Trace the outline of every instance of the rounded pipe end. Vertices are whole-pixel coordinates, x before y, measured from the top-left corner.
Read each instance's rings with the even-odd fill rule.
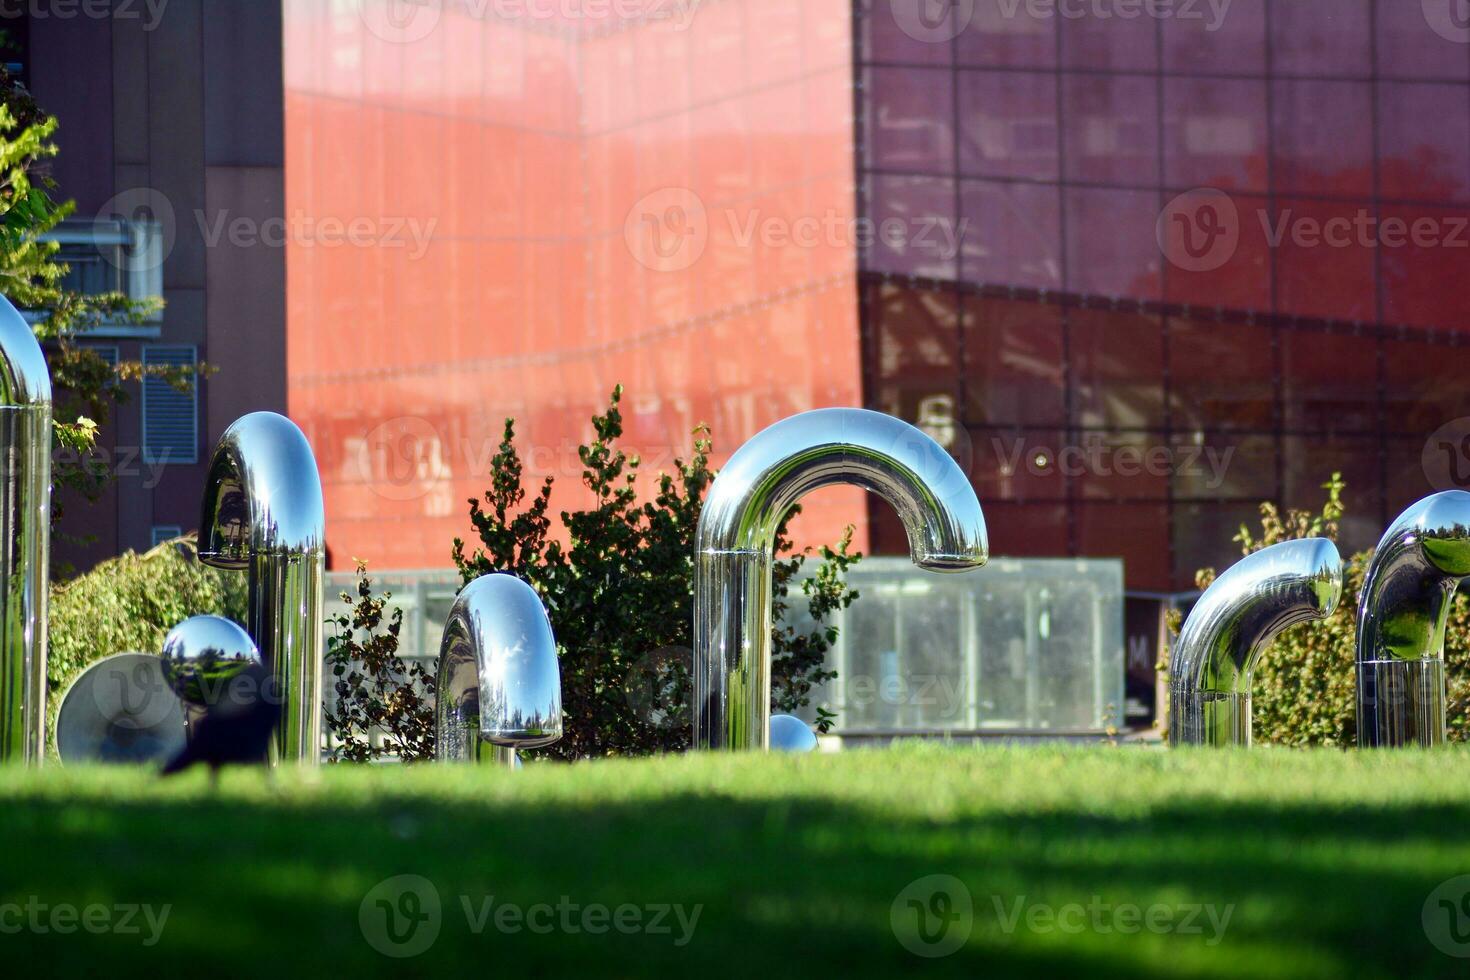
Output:
[[[314,454],[302,430],[286,417],[269,411],[246,415],[231,425],[221,437],[210,460],[201,515],[199,557],[206,564],[219,568],[243,569],[254,555],[315,556],[325,554],[325,520],[322,488]]]

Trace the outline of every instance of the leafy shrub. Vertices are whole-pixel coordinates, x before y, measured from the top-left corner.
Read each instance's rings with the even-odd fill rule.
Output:
[[[470,500],[470,519],[481,544],[471,555],[457,538],[452,555],[465,583],[495,571],[515,574],[533,586],[546,604],[560,650],[566,736],[544,753],[562,759],[684,750],[692,743],[690,664],[691,657],[695,534],[704,496],[716,474],[707,466],[711,443],[707,429],[697,429],[691,459],[675,461],[673,474],[660,474],[653,499],[639,503],[637,482],[641,462],[615,446],[623,431],[618,386],[606,413],[593,418],[595,441],[579,448],[583,483],[595,499],[588,509],[560,514],[570,542],[566,545],[551,538],[550,499],[555,479],[548,477],[532,498],[523,487],[523,467],[515,445],[514,421],[508,419],[483,501]],[[815,624],[807,633],[779,626],[773,631],[773,707],[788,712],[809,703],[810,688],[833,676],[822,668],[836,633],[829,616],[858,597],[845,586],[844,572],[861,557],[851,550],[851,528],[840,543],[822,548],[815,576],[801,577],[809,552],[794,553],[778,561],[774,574],[774,613],[778,615],[793,601],[797,581]],[[790,551],[783,524],[777,553]],[[832,718],[824,713],[819,727],[828,728]]]
[[[51,589],[49,605],[48,700],[48,734],[54,740],[56,712],[63,694],[86,668],[104,657],[123,652],[160,652],[166,632],[189,616],[205,614],[222,615],[242,623],[246,620],[246,575],[213,569],[199,562],[192,538],[164,543],[142,555],[130,552],[97,565],[92,571]]]
[[[384,611],[393,594],[374,595],[365,564],[359,563],[357,594],[340,593],[349,612],[327,621],[335,630],[329,641],[324,663],[332,675],[335,700],[324,709],[324,719],[330,733],[341,743],[333,753],[333,761],[363,763],[391,756],[403,762],[433,761],[434,755],[434,708],[435,676],[419,664],[406,665],[397,654],[403,616],[402,609],[394,609],[384,625]],[[374,733],[382,735],[375,743]]]
[[[1356,615],[1364,578],[1374,553],[1371,549],[1346,558],[1342,602],[1331,617],[1287,630],[1262,657],[1255,672],[1252,689],[1254,739],[1258,742],[1297,746],[1356,746]],[[1320,513],[1290,510],[1283,515],[1273,503],[1262,503],[1259,535],[1242,525],[1235,538],[1245,556],[1283,541],[1322,536],[1336,541],[1344,508],[1341,497],[1345,484],[1338,473],[1323,487],[1328,496]],[[1449,738],[1453,741],[1470,741],[1470,600],[1463,591],[1455,597],[1447,624],[1445,654],[1448,681]],[[1195,576],[1199,589],[1206,589],[1216,578],[1214,569],[1204,569]]]

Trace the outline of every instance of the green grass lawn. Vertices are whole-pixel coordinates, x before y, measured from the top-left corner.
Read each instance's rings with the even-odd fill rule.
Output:
[[[1470,884],[1430,896],[1446,880],[1470,874],[1470,753],[1173,752],[1136,748],[953,748],[913,745],[890,750],[803,757],[706,756],[505,770],[436,767],[325,770],[317,776],[231,772],[214,793],[202,773],[173,782],[111,770],[0,772],[0,949],[8,963],[49,975],[306,975],[352,978],[369,975],[602,976],[898,976],[919,972],[971,977],[1217,977],[1465,976],[1470,962],[1440,953],[1424,928],[1425,907],[1443,943],[1452,909],[1470,931]],[[119,903],[169,907],[159,938],[142,912],[134,934],[51,931],[50,913],[59,905],[120,921]],[[381,898],[410,944],[439,932],[425,953],[407,960],[382,956],[388,922]],[[429,891],[404,896],[384,881],[405,874],[428,880],[441,908],[433,919]],[[949,956],[918,958],[901,940],[931,953],[964,942]],[[927,876],[952,875],[936,896]],[[916,937],[920,911],[933,947]]]

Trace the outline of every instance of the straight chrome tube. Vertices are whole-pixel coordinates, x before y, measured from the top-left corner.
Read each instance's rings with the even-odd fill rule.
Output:
[[[1221,575],[1196,603],[1171,651],[1169,732],[1171,745],[1249,746],[1251,742],[1251,679],[1259,658],[1286,628],[1331,615],[1341,599],[1342,563],[1335,544],[1325,539],[1306,539],[1282,543],[1251,554]]]
[[[321,753],[323,629],[323,584],[325,569],[325,523],[322,490],[314,455],[302,431],[288,419],[275,413],[254,413],[238,420],[222,435],[211,460],[203,501],[199,549],[200,559],[213,567],[245,571],[249,577],[248,630],[269,667],[284,708],[272,755],[273,761],[318,766]]]
[[[1357,713],[1359,746],[1363,748],[1440,745],[1446,740],[1446,697],[1443,652],[1446,623],[1454,594],[1465,577],[1470,576],[1470,493],[1457,490],[1432,495],[1411,506],[1391,525],[1380,542],[1366,576],[1358,610],[1357,655]]]
[[[543,747],[559,740],[563,732],[560,670],[556,643],[545,608],[536,592],[526,583],[508,574],[482,576],[465,587],[454,604],[444,630],[436,686],[436,756],[439,760],[514,765],[517,750]]]
[[[809,491],[835,484],[854,484],[882,496],[896,509],[905,528],[913,561],[921,567],[949,573],[983,566],[988,556],[988,539],[981,506],[967,477],[943,448],[918,429],[892,417],[858,409],[823,409],[791,417],[761,432],[735,453],[709,490],[697,532],[694,631],[695,747],[701,749],[765,749],[769,748],[772,562],[776,532],[791,508]]]
[[[4,469],[0,477],[0,605],[0,753],[0,762],[41,765],[45,749],[51,469],[52,389],[44,356],[31,328],[6,298],[0,296],[0,453]]]

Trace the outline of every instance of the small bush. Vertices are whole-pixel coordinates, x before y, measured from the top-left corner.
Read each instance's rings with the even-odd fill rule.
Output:
[[[193,539],[182,539],[162,544],[142,555],[130,552],[97,565],[92,571],[51,589],[49,606],[48,699],[48,738],[54,742],[56,712],[63,694],[88,666],[108,656],[125,652],[158,653],[168,630],[190,616],[206,614],[222,615],[242,623],[246,620],[246,575],[213,569],[198,561]]]
[[[1373,555],[1372,549],[1346,558],[1342,602],[1331,617],[1287,630],[1262,657],[1255,672],[1252,690],[1254,741],[1289,746],[1356,746],[1356,617],[1363,581]],[[1341,500],[1345,484],[1336,473],[1323,487],[1328,496],[1320,513],[1290,510],[1283,515],[1273,503],[1262,503],[1259,535],[1243,525],[1235,538],[1245,556],[1283,541],[1322,536],[1336,541],[1344,507]],[[1450,741],[1470,741],[1470,599],[1462,590],[1454,599],[1446,630],[1445,658],[1448,677],[1448,724]],[[1203,590],[1215,580],[1215,570],[1206,568],[1196,575],[1197,586]],[[1161,669],[1167,670],[1167,652]]]
[[[331,676],[335,699],[324,707],[324,720],[330,734],[340,742],[331,756],[334,762],[366,763],[391,756],[407,763],[433,760],[435,747],[434,698],[436,678],[420,664],[406,665],[397,654],[404,611],[396,608],[385,620],[384,611],[393,594],[375,595],[365,565],[359,562],[357,595],[345,592],[339,594],[349,611],[328,621],[334,630],[328,641],[325,665]],[[382,736],[375,744],[374,734]]]

